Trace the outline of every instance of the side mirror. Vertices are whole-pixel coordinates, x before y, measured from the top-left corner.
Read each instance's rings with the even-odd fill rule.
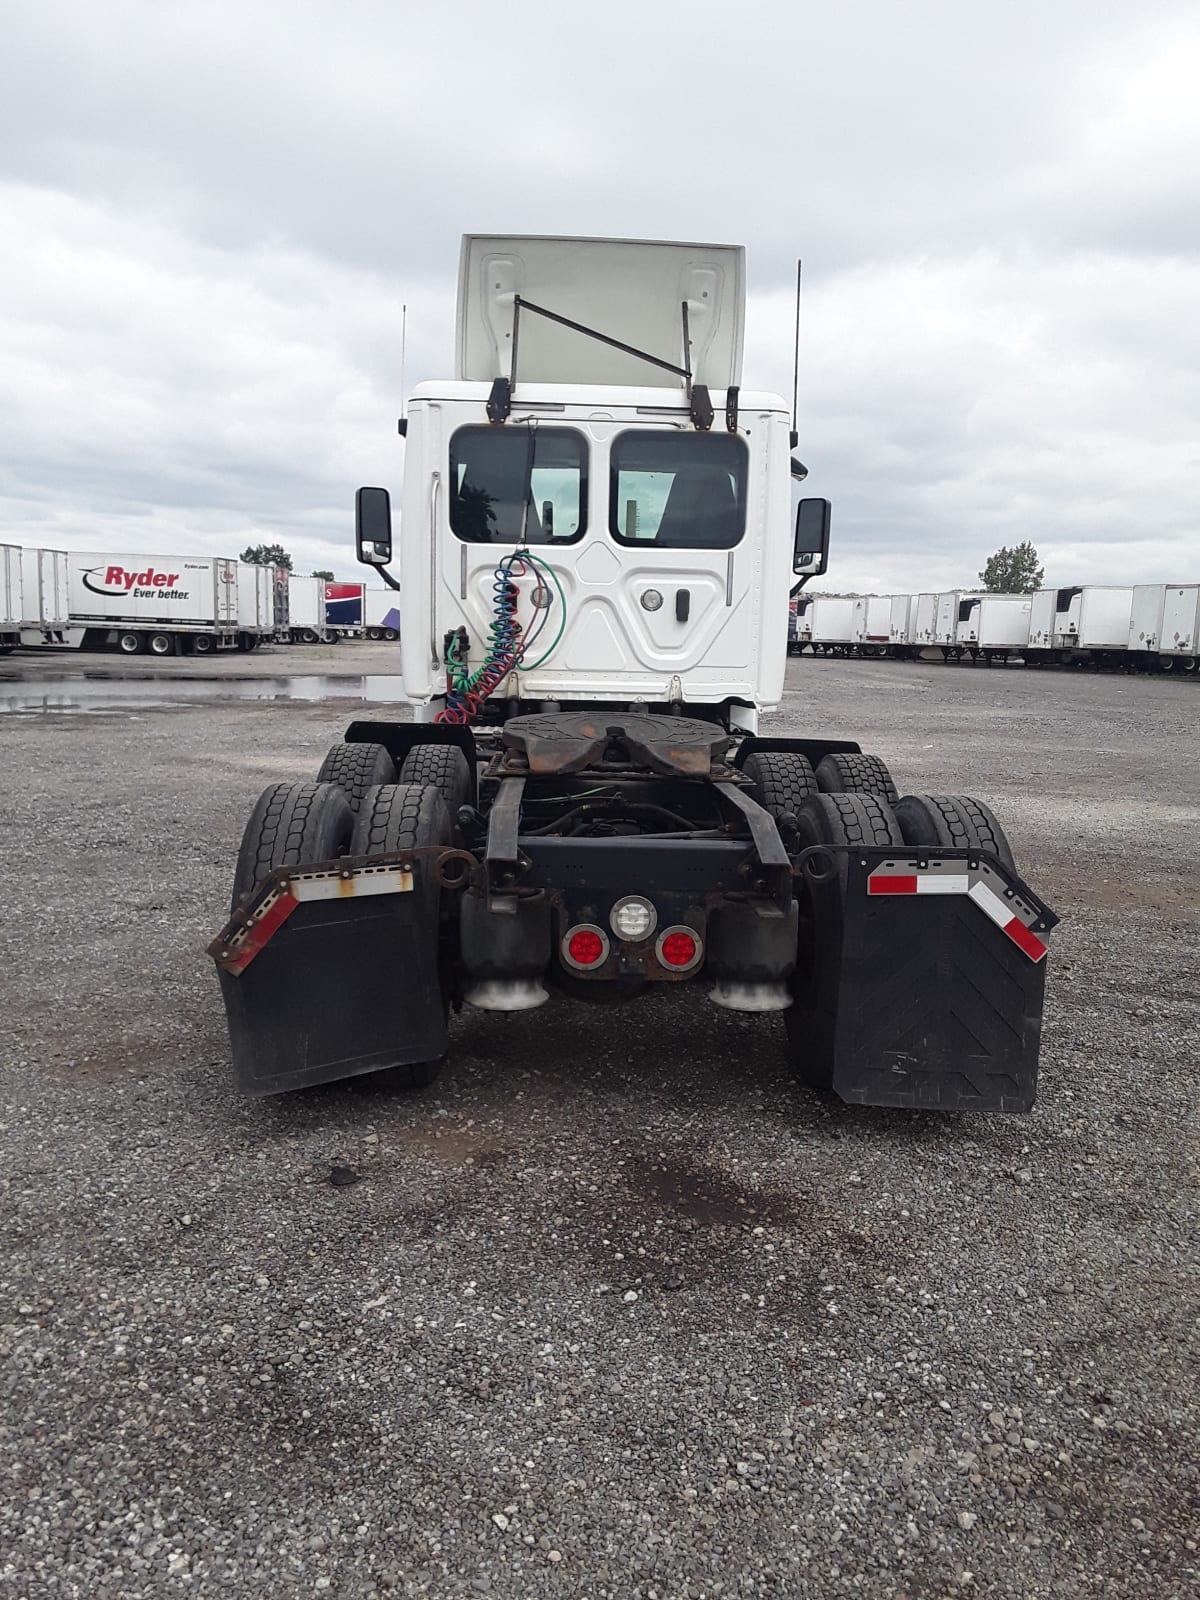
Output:
[[[386,489],[377,487],[362,487],[357,490],[355,503],[357,556],[358,562],[379,567],[388,565],[392,558],[392,545],[390,495]]]
[[[796,509],[793,566],[793,575],[808,577],[819,576],[826,571],[828,558],[831,506],[828,500],[817,498],[805,498],[798,501]]]

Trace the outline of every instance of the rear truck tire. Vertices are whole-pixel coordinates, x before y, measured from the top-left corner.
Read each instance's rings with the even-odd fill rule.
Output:
[[[299,642],[306,645],[313,645],[320,642],[320,638],[316,630],[309,628],[305,628],[300,631],[299,638]]]
[[[214,648],[214,640],[211,635],[203,634],[197,634],[192,637],[192,650],[194,654],[211,654]]]
[[[382,637],[382,631],[377,627],[371,627],[366,630],[366,636],[369,641],[379,641]]]
[[[841,910],[846,894],[847,870],[845,853],[830,855],[836,870],[824,883],[814,884],[801,878],[799,929],[796,970],[792,985],[793,1004],[785,1012],[789,1065],[796,1076],[812,1088],[828,1092],[833,1086],[841,959]],[[905,841],[898,820],[887,801],[871,794],[824,793],[806,802],[796,816],[799,850],[815,846],[902,846]]]
[[[142,633],[130,630],[118,632],[117,641],[118,650],[124,655],[134,655],[143,653],[145,649],[145,639]]]
[[[154,656],[163,657],[174,653],[175,640],[173,635],[161,632],[153,632],[148,637],[148,652]]]
[[[400,783],[434,787],[441,793],[452,823],[456,822],[459,810],[471,803],[473,790],[470,769],[466,758],[459,746],[442,744],[417,744],[410,749],[399,770]]]
[[[398,640],[399,634],[396,629],[388,627],[382,630],[382,635],[385,642],[394,642]]]
[[[341,743],[331,747],[317,775],[317,782],[336,784],[344,792],[352,812],[357,814],[367,793],[377,786],[395,784],[397,776],[394,762],[385,747],[376,743]]]
[[[751,752],[742,765],[741,772],[752,784],[756,799],[776,819],[782,814],[797,814],[803,804],[819,794],[817,778],[809,761],[798,752],[784,751]]]
[[[828,794],[872,794],[893,806],[899,797],[897,788],[888,768],[881,758],[872,755],[836,753],[825,756],[816,767],[816,780],[821,792]]]
[[[1004,831],[989,808],[978,800],[967,796],[906,796],[897,802],[894,809],[906,844],[933,849],[944,847],[975,848],[990,851],[1012,872],[1017,872],[1014,856]]]
[[[367,856],[451,843],[451,820],[440,791],[432,786],[399,783],[374,786],[362,800],[351,840],[350,853],[355,856]],[[387,1068],[387,1081],[402,1089],[418,1090],[429,1086],[439,1074],[446,1060],[444,1055],[433,1060]],[[444,1014],[449,1014],[449,1000],[447,930],[442,927],[439,914],[439,937],[443,947],[441,966]]]
[[[232,904],[233,908],[276,868],[335,859],[347,853],[354,827],[354,817],[343,791],[335,783],[278,783],[267,788],[256,803],[244,833],[236,865]]]

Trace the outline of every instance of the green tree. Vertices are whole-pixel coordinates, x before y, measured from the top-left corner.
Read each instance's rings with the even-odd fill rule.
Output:
[[[329,582],[334,581],[334,574],[332,570],[322,569],[315,569],[311,575],[315,577]]]
[[[1012,548],[1002,547],[989,558],[979,576],[987,592],[1030,594],[1041,586],[1045,570],[1039,565],[1037,551],[1030,541],[1025,541]]]
[[[262,544],[248,547],[242,554],[240,559],[247,563],[281,567],[291,570],[293,565],[292,558],[281,544]]]

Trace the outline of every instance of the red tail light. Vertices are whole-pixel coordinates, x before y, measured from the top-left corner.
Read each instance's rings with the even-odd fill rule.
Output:
[[[671,970],[680,972],[688,970],[699,964],[703,953],[701,941],[694,930],[685,926],[674,926],[663,930],[656,943],[656,954],[661,964]]]
[[[592,969],[607,959],[610,948],[610,941],[604,930],[594,925],[582,924],[569,930],[563,939],[560,948],[563,959],[568,965],[581,970]]]

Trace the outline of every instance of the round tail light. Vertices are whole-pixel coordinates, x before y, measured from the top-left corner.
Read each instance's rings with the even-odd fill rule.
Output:
[[[697,933],[689,927],[678,925],[663,930],[656,942],[656,954],[660,963],[669,970],[680,972],[691,970],[700,963],[703,953],[702,943]]]
[[[562,957],[565,963],[578,970],[589,970],[603,963],[608,957],[610,944],[607,934],[598,925],[580,924],[569,930],[563,938],[560,947]]]
[[[628,895],[617,901],[613,907],[609,919],[612,930],[621,939],[633,942],[648,938],[653,932],[657,922],[657,911],[650,901],[640,896]]]

